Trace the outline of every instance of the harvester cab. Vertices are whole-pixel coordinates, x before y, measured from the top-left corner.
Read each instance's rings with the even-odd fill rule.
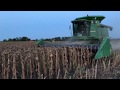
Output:
[[[101,21],[106,17],[102,16],[89,16],[85,17],[77,18],[76,19],[72,21],[73,27],[73,37],[77,39],[77,38],[80,39],[89,40],[93,40],[91,41],[95,40],[101,43],[105,37],[108,38],[109,38],[108,29],[112,30],[112,27],[110,26],[105,25],[101,24]]]
[[[74,20],[70,22],[72,22],[73,32],[73,36],[71,37],[73,42],[75,41],[79,42],[84,41],[86,42],[81,44],[79,43],[75,44],[77,43],[72,44],[70,43],[64,44],[66,43],[62,44],[63,43],[59,44],[47,44],[43,42],[43,40],[38,41],[37,44],[37,45],[48,46],[65,46],[70,47],[70,46],[74,47],[73,46],[81,48],[82,47],[92,48],[92,52],[96,54],[94,54],[94,59],[99,59],[103,57],[107,57],[111,55],[112,51],[112,48],[110,42],[108,30],[112,30],[112,27],[110,26],[106,26],[108,25],[101,24],[101,21],[106,17],[102,16],[86,16],[84,17],[77,18]]]

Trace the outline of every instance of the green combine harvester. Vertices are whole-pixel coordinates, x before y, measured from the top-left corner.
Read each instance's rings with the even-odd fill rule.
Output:
[[[48,47],[64,47],[62,46],[71,47],[80,47],[78,48],[84,47],[93,48],[93,51],[91,52],[95,53],[94,58],[95,59],[99,59],[104,57],[108,57],[110,56],[112,52],[112,48],[110,42],[108,31],[108,30],[112,30],[112,27],[110,26],[106,26],[108,25],[101,24],[101,21],[106,17],[102,16],[88,16],[88,15],[84,17],[76,18],[75,20],[71,21],[73,26],[72,25],[73,31],[73,36],[72,36],[70,41],[66,41],[59,43],[47,43],[42,40],[37,41],[37,45],[39,46]]]

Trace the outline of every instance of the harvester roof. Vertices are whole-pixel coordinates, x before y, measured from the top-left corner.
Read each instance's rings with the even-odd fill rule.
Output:
[[[88,21],[95,20],[95,19],[100,21],[100,22],[106,17],[102,16],[84,16],[86,17],[81,17],[77,18],[74,20],[72,22],[84,20]]]

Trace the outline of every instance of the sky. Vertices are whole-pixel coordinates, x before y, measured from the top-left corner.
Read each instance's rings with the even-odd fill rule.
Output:
[[[76,18],[86,16],[88,13],[89,17],[91,15],[101,15],[106,17],[102,22],[102,24],[108,25],[113,27],[113,30],[111,31],[109,31],[109,36],[112,38],[120,38],[120,11],[0,11],[0,40],[11,38],[27,36],[28,37],[31,39],[51,38],[58,37],[62,37],[66,36],[68,37],[72,35],[72,31],[70,29],[69,31],[69,26],[73,24],[70,22]]]

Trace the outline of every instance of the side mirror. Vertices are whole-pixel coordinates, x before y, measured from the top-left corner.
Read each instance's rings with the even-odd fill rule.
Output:
[[[112,32],[113,28],[113,27],[111,27],[110,29]]]
[[[72,30],[71,25],[69,26],[69,30]]]
[[[69,28],[71,36],[72,36],[72,28],[70,24]]]

